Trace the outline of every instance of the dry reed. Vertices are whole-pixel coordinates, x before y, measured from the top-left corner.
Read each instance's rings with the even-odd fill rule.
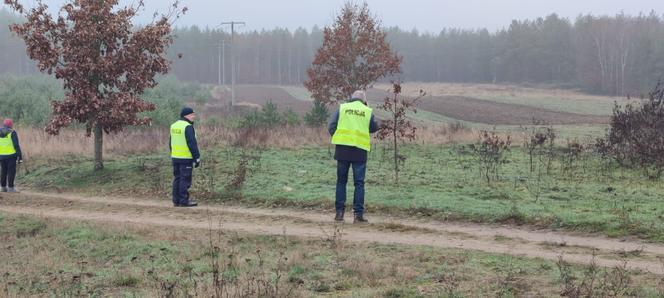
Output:
[[[269,128],[260,128],[247,130],[218,126],[201,126],[196,128],[200,148],[206,149],[235,145],[287,149],[295,149],[305,147],[315,147],[328,146],[330,139],[327,130],[323,128],[312,128],[304,126]],[[17,128],[22,148],[25,158],[38,157],[62,157],[66,156],[93,157],[93,138],[86,136],[84,131],[80,129],[66,129],[56,136],[49,135],[40,128]],[[149,127],[145,128],[129,129],[119,133],[104,136],[104,155],[109,156],[122,156],[160,152],[166,152],[168,148],[168,128]],[[451,126],[422,126],[418,128],[418,136],[415,143],[422,144],[437,144],[464,143],[476,141],[478,131]]]

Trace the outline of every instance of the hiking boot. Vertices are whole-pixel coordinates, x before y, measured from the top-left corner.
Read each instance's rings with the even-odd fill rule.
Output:
[[[8,191],[7,187],[1,187],[0,190],[0,192],[8,192]]]
[[[344,220],[344,211],[338,211],[337,210],[336,215],[334,219],[337,222],[343,222]]]
[[[354,221],[354,223],[361,224],[365,224],[369,222],[368,220],[364,218],[363,214],[355,214]]]
[[[19,191],[14,187],[8,187],[6,192],[11,193],[18,193]]]
[[[181,203],[178,205],[175,206],[177,207],[194,207],[198,206],[198,203],[197,203],[193,201],[190,201],[185,203]]]

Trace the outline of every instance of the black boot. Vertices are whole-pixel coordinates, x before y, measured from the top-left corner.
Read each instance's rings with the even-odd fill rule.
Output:
[[[189,201],[185,203],[181,203],[178,205],[175,206],[177,207],[195,207],[199,205],[195,202],[193,201]]]
[[[368,220],[364,218],[363,214],[359,213],[356,213],[354,219],[354,223],[362,224],[370,222]]]
[[[335,218],[334,220],[338,222],[343,222],[344,220],[344,212],[342,209],[341,211],[337,211],[336,214]]]

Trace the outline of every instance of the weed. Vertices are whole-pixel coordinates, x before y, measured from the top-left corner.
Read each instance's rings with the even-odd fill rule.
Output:
[[[560,279],[562,283],[561,296],[574,298],[583,297],[621,297],[629,294],[631,290],[631,280],[630,275],[627,269],[627,262],[623,260],[622,264],[611,269],[600,269],[596,263],[596,256],[594,251],[591,262],[585,269],[581,278],[577,279],[574,275],[570,265],[564,261],[562,254],[557,263],[560,275]]]
[[[497,293],[496,292],[497,297],[513,297],[518,296],[519,292],[526,286],[522,278],[518,277],[519,273],[519,269],[514,266],[514,260],[510,258],[507,266],[501,276],[498,277],[498,285],[499,287]]]
[[[33,219],[26,217],[21,217],[14,222],[14,230],[16,237],[20,238],[29,237],[35,237],[38,233],[46,228],[46,224],[42,221]]]
[[[334,257],[334,263],[336,268],[341,268],[343,262],[342,257],[342,253],[344,248],[343,237],[343,233],[344,223],[335,223],[333,227],[332,234],[325,230],[323,226],[320,227],[324,235],[326,235],[324,240],[328,243]]]
[[[536,158],[546,164],[547,173],[549,173],[551,167],[551,163],[554,156],[554,149],[556,137],[556,134],[553,128],[549,126],[544,126],[544,122],[539,120],[533,119],[533,125],[528,127],[521,126],[524,138],[523,145],[529,157],[530,172],[534,172],[534,162]]]

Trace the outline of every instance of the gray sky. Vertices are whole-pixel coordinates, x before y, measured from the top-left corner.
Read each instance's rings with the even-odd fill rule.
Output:
[[[614,15],[623,11],[628,14],[648,13],[652,10],[664,15],[664,0],[405,0],[367,0],[372,11],[382,19],[384,26],[398,26],[405,30],[416,28],[421,31],[437,32],[446,27],[469,28],[487,28],[493,31],[509,25],[512,19],[531,19],[554,13],[573,19],[580,14]],[[247,22],[247,26],[240,30],[247,30],[281,27],[292,29],[299,27],[310,28],[315,25],[323,26],[331,24],[336,13],[343,5],[346,0],[181,0],[181,3],[189,8],[189,12],[176,25],[194,25],[214,27],[222,21],[238,20]],[[155,10],[164,11],[168,9],[171,0],[145,0],[147,9],[140,21],[146,22]],[[46,0],[53,8],[60,5],[66,0]],[[119,0],[123,4],[129,4],[138,0]],[[34,0],[22,0],[29,5]]]

